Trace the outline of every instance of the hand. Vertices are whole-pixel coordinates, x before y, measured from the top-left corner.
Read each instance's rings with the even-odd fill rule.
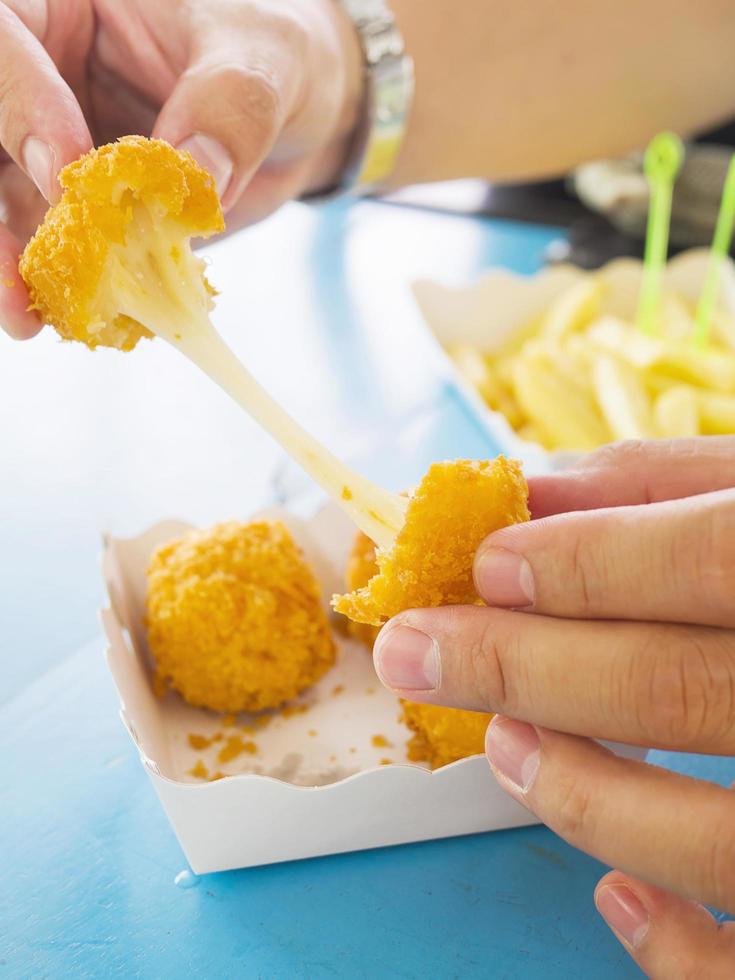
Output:
[[[618,869],[601,880],[596,892],[597,907],[639,965],[653,977],[669,980],[700,975],[705,962],[707,978],[735,977],[735,924],[719,925],[694,899],[735,914],[735,792],[616,756],[591,739],[606,739],[648,747],[735,757],[735,437],[707,437],[666,443],[624,444],[594,453],[578,471],[531,480],[531,522],[496,531],[479,548],[474,569],[477,590],[491,607],[451,607],[404,612],[385,625],[375,645],[376,669],[384,684],[409,699],[498,713],[489,726],[485,749],[501,786],[569,842]]]
[[[261,219],[289,198],[329,185],[340,171],[357,116],[362,87],[362,52],[352,24],[333,0],[146,0],[0,0],[0,324],[16,339],[31,337],[42,327],[36,315],[26,310],[30,299],[17,270],[18,255],[45,212],[45,207],[59,198],[58,170],[94,146],[128,133],[152,135],[189,150],[215,177],[230,228]]]

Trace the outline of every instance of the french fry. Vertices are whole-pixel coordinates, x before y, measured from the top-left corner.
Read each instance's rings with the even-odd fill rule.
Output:
[[[461,344],[447,350],[460,372],[468,383],[478,391],[485,401],[492,405],[496,386],[492,375],[493,371],[490,360],[475,347],[468,344]]]
[[[712,315],[710,328],[713,342],[718,343],[729,349],[735,349],[735,316],[731,313],[726,312],[719,310],[715,310]]]
[[[683,300],[673,294],[666,294],[662,298],[659,322],[661,335],[667,339],[677,341],[690,341],[695,329],[695,319]]]
[[[527,423],[519,427],[517,431],[518,436],[525,441],[537,443],[547,448],[546,439],[543,433],[536,427],[529,423]]]
[[[491,408],[502,413],[521,438],[541,445],[550,450],[589,450],[613,439],[687,437],[702,433],[735,433],[735,313],[720,308],[712,314],[710,346],[697,348],[691,340],[695,332],[694,313],[687,299],[669,292],[662,297],[658,333],[645,334],[621,316],[600,313],[614,291],[601,274],[592,274],[575,282],[550,304],[546,311],[527,323],[492,355],[466,345],[450,351],[458,367]],[[614,307],[628,315],[623,302]]]
[[[626,363],[608,354],[600,354],[594,359],[592,374],[595,393],[600,408],[614,439],[641,439],[652,438],[655,434],[649,397],[636,372]]]
[[[735,391],[735,352],[713,347],[702,349],[694,348],[690,342],[677,341],[667,342],[647,336],[622,322],[607,318],[597,322],[586,332],[593,342],[627,360],[634,366],[640,369],[656,368],[680,381],[686,381],[706,388],[724,391]]]
[[[499,376],[498,369],[493,363],[489,355],[482,354],[475,348],[469,345],[461,345],[449,350],[456,365],[469,384],[474,387],[491,409],[501,412],[506,418],[511,426],[515,428],[523,423],[524,417],[509,386]]]
[[[728,434],[735,433],[735,395],[703,391],[699,391],[697,397],[701,429],[704,434]]]
[[[565,448],[583,450],[592,449],[610,440],[609,433],[593,400],[581,388],[569,383],[568,379],[560,377],[543,359],[526,355],[518,358],[514,366],[514,390],[517,401],[529,420],[543,436],[543,444],[552,449]]]
[[[541,333],[549,338],[560,339],[585,327],[599,312],[603,288],[602,284],[594,275],[573,284],[552,302],[541,324]]]
[[[688,437],[698,435],[700,431],[698,400],[696,390],[692,386],[684,385],[677,385],[663,390],[656,398],[654,402],[653,413],[656,435],[661,438],[667,438]]]

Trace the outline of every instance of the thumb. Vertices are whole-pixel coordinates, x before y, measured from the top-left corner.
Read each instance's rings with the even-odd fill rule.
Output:
[[[188,150],[200,164],[213,175],[224,210],[228,210],[238,199],[255,172],[272,149],[294,106],[299,85],[295,57],[282,49],[279,40],[257,32],[245,42],[236,36],[224,40],[206,33],[198,41],[199,47],[162,109],[154,127],[153,135],[165,139],[178,148]]]

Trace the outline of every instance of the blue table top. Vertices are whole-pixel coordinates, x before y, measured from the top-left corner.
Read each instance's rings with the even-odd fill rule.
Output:
[[[117,716],[117,697],[103,661],[96,612],[103,598],[96,562],[101,528],[131,534],[167,515],[202,523],[246,515],[271,500],[276,488],[300,483],[277,448],[204,379],[162,344],[149,344],[128,357],[58,344],[50,334],[24,346],[0,338],[0,383],[6,420],[0,432],[0,750],[0,833],[4,858],[0,889],[0,977],[233,977],[622,977],[639,975],[597,916],[590,896],[604,868],[537,827],[202,877],[186,891],[173,884],[185,861]],[[486,455],[496,450],[448,382],[411,299],[407,284],[419,275],[464,282],[492,263],[533,272],[555,230],[411,211],[377,203],[316,208],[292,205],[262,225],[211,246],[212,277],[222,291],[216,324],[265,385],[318,436],[377,479],[396,486],[409,484],[435,458]],[[731,761],[654,753],[655,762],[725,783],[735,778]]]

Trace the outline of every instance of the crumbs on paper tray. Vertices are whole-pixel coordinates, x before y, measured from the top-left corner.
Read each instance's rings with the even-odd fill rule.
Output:
[[[227,741],[218,754],[218,762],[225,763],[233,760],[244,753],[252,755],[257,754],[257,745],[252,741],[244,741],[241,735],[235,735],[227,738]]]
[[[209,771],[203,761],[204,760],[199,759],[188,773],[198,779],[207,779]]]

